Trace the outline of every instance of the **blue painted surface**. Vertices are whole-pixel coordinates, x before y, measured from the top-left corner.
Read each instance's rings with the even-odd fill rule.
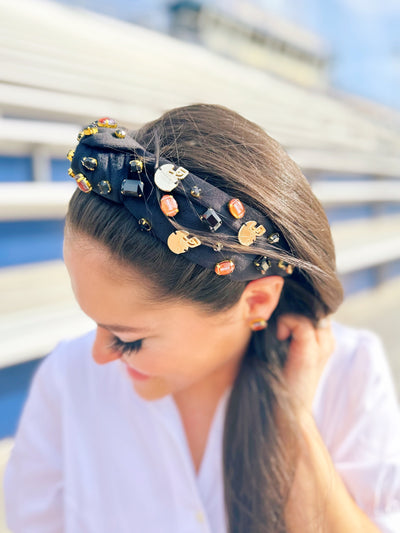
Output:
[[[0,182],[11,182],[28,181],[32,180],[32,162],[30,157],[0,156]]]
[[[340,279],[342,283],[344,290],[345,297],[357,292],[374,287],[377,283],[377,272],[378,272],[376,268],[370,268],[359,271],[355,273],[351,273],[340,276]]]
[[[70,162],[65,158],[63,159],[51,159],[51,179],[54,181],[68,181],[72,179],[67,172],[70,166]]]
[[[57,259],[62,259],[62,253],[63,232],[64,222],[61,220],[47,220],[22,221],[0,222],[0,267],[10,266],[20,264]]]
[[[373,205],[367,204],[355,206],[341,206],[326,208],[325,211],[328,218],[329,223],[332,224],[338,222],[357,220],[363,219],[371,217],[375,213]]]
[[[5,368],[0,370],[0,439],[11,436],[15,434],[20,416],[29,391],[29,387],[33,376],[42,359],[37,359],[25,363]]]

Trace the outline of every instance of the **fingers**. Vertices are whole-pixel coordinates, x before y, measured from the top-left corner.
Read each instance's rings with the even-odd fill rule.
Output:
[[[310,345],[316,344],[325,351],[332,351],[334,344],[334,338],[331,326],[331,322],[328,317],[321,319],[315,328],[309,319],[303,316],[287,314],[279,317],[277,327],[277,338],[282,341],[291,338],[291,344],[293,348],[302,345],[310,347]]]
[[[303,316],[286,314],[279,317],[277,328],[277,339],[282,340],[290,339],[288,357],[284,370],[285,379],[289,388],[302,405],[311,411],[313,398],[319,379],[327,361],[334,348],[334,338],[329,318],[323,321],[319,328],[314,326],[310,320]]]

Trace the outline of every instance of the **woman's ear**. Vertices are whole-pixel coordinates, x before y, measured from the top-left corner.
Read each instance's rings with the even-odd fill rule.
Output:
[[[256,319],[261,319],[268,320],[275,309],[279,301],[284,282],[283,278],[279,276],[271,276],[259,279],[249,282],[241,296],[245,315],[244,318],[249,322]]]

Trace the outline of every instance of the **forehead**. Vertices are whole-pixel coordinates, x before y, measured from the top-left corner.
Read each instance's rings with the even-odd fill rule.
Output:
[[[114,300],[122,305],[129,301],[134,305],[140,304],[143,306],[157,301],[157,291],[146,277],[133,267],[117,260],[104,245],[88,237],[67,232],[64,241],[64,261],[71,279],[71,283],[77,298],[88,297],[93,300],[103,301],[103,307]]]
[[[112,256],[105,246],[86,236],[74,237],[71,233],[65,236],[64,245],[64,259],[71,281],[71,285],[77,301],[83,311],[98,324],[109,325],[125,325],[140,328],[146,328],[154,323],[161,325],[170,321],[177,321],[184,322],[190,315],[200,318],[204,311],[198,308],[193,302],[160,298],[160,292],[142,273],[131,266],[118,261]]]

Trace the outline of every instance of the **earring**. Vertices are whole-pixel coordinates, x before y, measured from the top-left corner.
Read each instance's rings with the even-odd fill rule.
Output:
[[[262,318],[258,318],[252,320],[249,325],[251,330],[254,331],[258,331],[262,330],[266,328],[268,324],[266,320]]]

